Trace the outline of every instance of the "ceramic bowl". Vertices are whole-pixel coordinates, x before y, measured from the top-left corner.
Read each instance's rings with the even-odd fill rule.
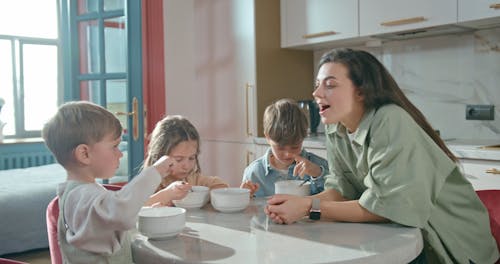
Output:
[[[250,199],[250,192],[248,189],[238,188],[223,188],[211,190],[210,195],[211,203],[213,207],[217,210],[221,212],[237,212],[242,211],[249,205]]]
[[[306,196],[310,195],[310,182],[307,182],[300,186],[303,182],[302,180],[284,180],[286,181],[281,181],[275,182],[275,193],[278,194],[288,194],[300,196]]]
[[[183,199],[179,200],[173,200],[173,204],[174,203],[176,207],[181,207],[187,209],[195,209],[200,208],[205,205],[208,201],[209,195],[209,188],[205,186],[192,186],[192,192],[189,192]]]
[[[166,239],[177,235],[184,229],[186,220],[186,211],[184,208],[170,207],[142,207],[138,216],[137,228],[140,233],[151,239]]]

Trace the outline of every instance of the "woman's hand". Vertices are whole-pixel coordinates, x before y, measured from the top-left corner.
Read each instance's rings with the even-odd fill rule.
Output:
[[[302,197],[290,195],[277,194],[273,196],[268,200],[268,204],[264,210],[267,215],[271,218],[273,222],[280,224],[290,224],[295,222],[303,217],[307,215],[311,207],[312,199],[308,197]]]
[[[309,175],[313,177],[317,177],[320,176],[322,171],[320,166],[310,161],[303,157],[299,155],[295,157],[296,164],[293,171],[293,175],[302,178],[305,176],[303,175]]]
[[[244,182],[240,185],[240,188],[245,188],[250,190],[250,197],[253,197],[254,193],[259,189],[259,184],[257,183],[253,183],[252,181],[248,180]]]

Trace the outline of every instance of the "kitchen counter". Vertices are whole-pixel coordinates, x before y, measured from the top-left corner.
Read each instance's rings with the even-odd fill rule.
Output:
[[[463,159],[476,159],[485,160],[500,161],[500,147],[496,148],[483,148],[486,146],[500,145],[500,140],[484,140],[462,139],[445,139],[445,142],[450,149],[458,158]],[[306,148],[321,149],[325,149],[325,134],[320,134],[315,136],[310,136],[305,139],[303,145]],[[254,141],[255,144],[263,145],[267,145],[265,138],[255,138]]]
[[[423,242],[420,230],[416,228],[403,226],[391,223],[351,223],[333,222],[326,220],[313,221],[306,219],[302,219],[291,225],[284,225],[276,224],[269,220],[264,213],[266,198],[256,198],[251,200],[250,204],[243,212],[233,213],[219,213],[209,203],[200,209],[191,209],[186,212],[186,226],[182,232],[175,237],[163,240],[149,239],[135,231],[132,235],[132,250],[135,263],[274,263],[345,263],[408,263],[419,255],[423,247]]]

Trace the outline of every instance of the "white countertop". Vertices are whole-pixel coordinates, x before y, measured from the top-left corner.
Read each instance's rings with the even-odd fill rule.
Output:
[[[496,161],[500,161],[500,147],[496,149],[484,149],[483,146],[500,145],[500,140],[484,140],[462,139],[445,139],[445,142],[450,149],[458,158],[463,159],[476,159]],[[307,137],[304,141],[303,146],[306,148],[310,148],[325,149],[325,134],[319,134],[321,135]],[[255,138],[254,143],[263,145],[267,145],[265,138]]]
[[[351,263],[408,263],[420,253],[423,247],[423,240],[419,229],[388,223],[382,224],[360,223],[344,223],[338,222],[301,220],[291,225],[280,225],[269,222],[262,210],[267,201],[263,198],[252,199],[250,204],[243,212],[235,213],[221,213],[214,210],[210,203],[200,209],[188,210],[186,214],[186,228],[176,237],[164,240],[150,240],[146,237],[137,233],[133,234],[132,249],[135,263],[278,263]]]

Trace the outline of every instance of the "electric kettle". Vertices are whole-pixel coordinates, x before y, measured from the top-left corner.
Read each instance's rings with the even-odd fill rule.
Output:
[[[305,114],[308,120],[309,127],[308,132],[309,135],[316,135],[317,133],[317,128],[320,122],[319,107],[314,100],[301,100],[297,102],[299,103],[298,104],[301,109]]]

